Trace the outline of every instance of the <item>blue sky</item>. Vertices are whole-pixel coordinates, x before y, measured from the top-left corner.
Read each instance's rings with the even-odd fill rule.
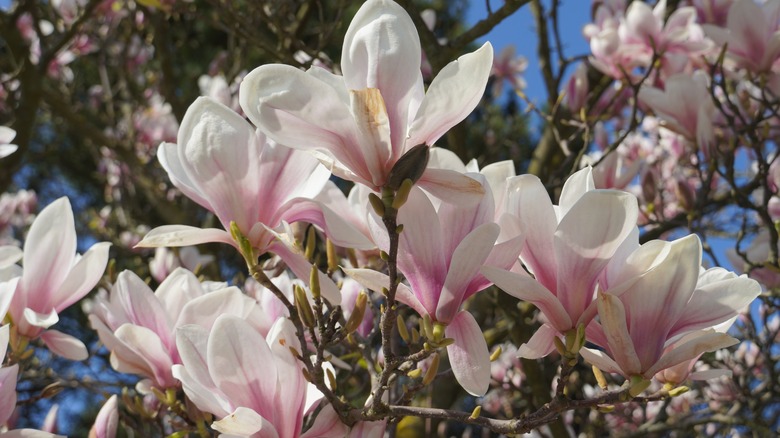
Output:
[[[534,22],[530,7],[526,5],[498,25],[484,38],[480,42],[489,41],[493,44],[497,54],[507,45],[514,44],[518,54],[522,55],[529,60],[529,65],[524,76],[528,84],[526,92],[530,99],[537,102],[543,102],[546,97],[544,86],[536,57],[536,50],[537,40]],[[590,1],[584,0],[563,0],[559,6],[560,30],[566,57],[588,53],[590,48],[582,35],[582,27],[590,21]],[[481,0],[472,0],[467,14],[467,22],[472,25],[487,16],[486,2]],[[504,1],[488,0],[494,11],[500,8]],[[548,4],[549,0],[542,3]]]

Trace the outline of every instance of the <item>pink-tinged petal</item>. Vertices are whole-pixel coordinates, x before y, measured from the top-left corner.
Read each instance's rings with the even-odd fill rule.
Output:
[[[39,213],[29,230],[24,247],[23,263],[24,271],[20,284],[21,291],[17,291],[12,307],[17,311],[25,307],[30,307],[38,311],[48,312],[54,306],[49,297],[63,282],[72,266],[76,250],[76,237],[73,213],[68,198],[62,197],[50,204]]]
[[[277,378],[281,385],[280,391],[275,402],[275,413],[273,418],[267,415],[274,425],[281,436],[294,436],[301,430],[303,421],[303,410],[307,392],[307,381],[303,378],[301,362],[292,354],[291,349],[295,349],[299,354],[305,354],[297,337],[295,327],[288,318],[279,318],[272,326],[266,338],[267,343],[276,362]]]
[[[267,187],[262,187],[259,175],[261,164],[261,157],[265,143],[265,136],[255,136],[255,131],[243,117],[229,108],[209,98],[199,97],[188,109],[182,121],[178,138],[178,155],[189,178],[209,202],[213,211],[226,229],[231,221],[235,221],[241,230],[246,232],[261,218],[262,210],[259,204]]]
[[[50,351],[60,356],[70,360],[79,361],[86,360],[89,356],[88,350],[82,341],[70,335],[54,330],[46,330],[40,336]]]
[[[540,309],[548,319],[553,327],[562,332],[572,328],[572,321],[568,314],[555,296],[537,281],[530,277],[489,266],[483,266],[481,269],[482,274],[500,288],[511,295],[519,299],[530,302]]]
[[[362,139],[359,134],[348,101],[342,100],[344,91],[333,87],[333,81],[324,81],[314,68],[305,73],[293,67],[284,65],[265,65],[255,69],[244,78],[239,92],[241,107],[252,122],[262,131],[276,142],[301,149],[313,149],[325,151],[348,168],[370,182],[373,178],[364,160],[361,149]]]
[[[217,387],[228,396],[235,405],[247,407],[255,410],[262,415],[272,416],[275,411],[274,402],[278,390],[277,367],[271,351],[262,336],[244,320],[230,316],[220,316],[214,325],[208,341],[207,352],[207,362],[209,371]],[[263,367],[256,366],[259,360],[265,363]]]
[[[559,201],[560,213],[561,217],[565,216],[568,212],[580,199],[585,193],[595,189],[595,185],[592,174],[592,168],[588,166],[571,175],[566,181],[562,189]]]
[[[348,436],[349,430],[340,420],[338,415],[331,405],[327,405],[318,413],[311,427],[304,433],[299,438],[342,438]],[[367,438],[370,436],[363,435]],[[384,432],[384,428],[381,430]]]
[[[112,290],[112,300],[126,317],[129,323],[147,328],[156,334],[167,348],[172,349],[174,342],[172,335],[172,325],[169,316],[155,295],[145,282],[133,272],[126,270],[120,273]]]
[[[10,324],[6,324],[0,327],[0,357],[5,358],[6,353],[10,338]]]
[[[494,223],[487,223],[480,226],[470,233],[462,240],[453,253],[441,293],[436,311],[436,320],[446,323],[450,321],[458,311],[472,279],[478,274],[481,267],[492,250],[500,228]]]
[[[657,373],[663,370],[684,362],[695,358],[706,352],[711,352],[723,348],[727,348],[740,342],[738,340],[724,333],[719,333],[714,331],[710,331],[700,336],[698,336],[678,346],[667,352],[644,373],[645,377],[650,378]]]
[[[67,438],[66,436],[62,435],[53,434],[48,432],[43,431],[34,429],[15,429],[2,433],[3,438]]]
[[[89,433],[89,438],[115,438],[119,423],[118,400],[118,396],[115,394],[110,397],[102,406]]]
[[[476,173],[466,175],[480,182],[486,192],[477,204],[462,205],[454,203],[442,203],[436,208],[444,239],[441,246],[442,251],[448,255],[444,259],[450,260],[455,249],[467,235],[479,226],[493,221],[495,216],[495,208],[493,196],[484,176]]]
[[[511,239],[495,245],[486,259],[483,264],[486,266],[491,266],[507,270],[511,270],[514,265],[518,263],[518,257],[524,242],[524,236],[520,235]],[[464,296],[464,300],[469,298],[474,294],[490,286],[492,282],[486,278],[480,272],[474,276],[466,289],[466,293]]]
[[[449,203],[456,203],[464,206],[476,204],[481,201],[485,191],[480,183],[472,178],[455,171],[444,169],[427,168],[416,184],[437,198]]]
[[[6,424],[16,407],[17,395],[16,389],[18,370],[19,368],[18,363],[7,367],[0,368],[0,424]]]
[[[47,313],[39,313],[29,308],[25,308],[23,311],[24,322],[31,326],[45,329],[55,324],[59,321],[58,315],[55,309],[53,309]]]
[[[238,436],[260,438],[279,438],[279,435],[273,425],[261,415],[252,409],[244,407],[238,407],[234,412],[218,421],[213,422],[211,426],[214,430],[229,436]]]
[[[652,270],[635,282],[629,291],[619,297],[627,308],[631,309],[629,330],[641,362],[647,366],[652,365],[660,356],[669,333],[676,323],[688,311],[687,304],[690,300],[696,285],[701,264],[701,245],[697,235],[691,235],[669,243],[669,255]],[[654,330],[647,330],[650,326]]]
[[[131,347],[120,340],[114,335],[114,331],[104,324],[95,314],[89,316],[90,323],[92,328],[97,331],[101,342],[111,351],[110,363],[115,370],[125,373],[142,375],[143,376],[154,376],[154,371],[146,359]]]
[[[21,277],[16,277],[4,282],[0,280],[0,318],[5,318],[5,316],[8,311],[19,281]],[[4,355],[0,355],[0,357],[4,357]]]
[[[409,196],[407,203],[399,210],[397,222],[405,227],[400,236],[398,260],[399,268],[409,282],[412,290],[431,316],[436,314],[437,305],[447,272],[447,267],[442,248],[443,235],[436,211],[427,196],[419,188],[414,187]]]
[[[492,66],[493,58],[493,47],[488,41],[479,49],[472,53],[464,55],[444,67],[434,79],[428,89],[414,120],[409,128],[409,138],[406,143],[410,145],[425,144],[432,145],[445,133],[468,116],[480,101],[483,95]]]
[[[23,258],[23,253],[21,249],[10,245],[5,246],[0,246],[0,269],[2,269],[12,265]]]
[[[445,329],[445,336],[454,339],[455,342],[447,347],[450,362],[455,378],[466,391],[475,396],[483,396],[488,391],[490,380],[490,355],[482,331],[474,317],[468,311],[460,311]]]
[[[531,337],[528,342],[525,343],[520,346],[517,351],[517,356],[522,358],[533,359],[539,359],[548,355],[555,350],[554,338],[559,336],[559,331],[547,324],[543,324]]]
[[[175,325],[178,327],[190,324],[195,324],[210,330],[218,317],[222,315],[231,315],[243,319],[248,320],[248,316],[260,310],[257,305],[257,301],[245,295],[241,290],[236,287],[229,287],[206,294],[193,300],[185,305]]]
[[[182,387],[190,400],[202,411],[209,412],[220,418],[228,415],[233,409],[233,405],[217,387],[209,372],[207,361],[209,331],[201,326],[190,325],[177,328],[176,333],[177,346],[183,365],[173,365],[171,374],[182,383]]]
[[[303,198],[310,199],[315,197],[327,186],[331,174],[329,170],[324,166],[311,154],[305,151],[301,151],[277,144],[272,141],[267,141],[263,146],[258,163],[259,173],[257,180],[262,186],[258,188],[261,208],[258,216],[270,225],[276,225],[279,210],[284,210],[283,206],[295,198]],[[276,212],[272,221],[271,215],[262,211]],[[258,138],[266,138],[262,133],[257,133]]]
[[[184,195],[210,211],[214,210],[211,204],[197,187],[185,170],[185,165],[179,155],[177,144],[163,142],[158,148],[157,153],[157,157],[160,164],[167,173],[170,180]]]
[[[281,257],[288,266],[298,278],[303,280],[308,285],[311,272],[311,265],[306,259],[299,248],[292,248],[286,243],[278,239],[267,249],[271,252]],[[332,303],[340,303],[341,299],[340,291],[334,282],[326,275],[320,271],[318,271],[321,292],[321,296]]]
[[[344,268],[345,274],[352,278],[366,288],[381,293],[382,289],[389,287],[389,277],[385,274],[369,269],[350,269]],[[418,299],[405,284],[400,283],[396,292],[396,299],[414,309],[419,315],[423,316],[429,313]]]
[[[400,156],[406,138],[410,107],[423,92],[421,68],[421,49],[417,31],[407,12],[395,2],[384,0],[377,0],[364,3],[351,22],[344,39],[341,64],[346,87],[351,90],[378,89],[387,107],[387,114],[395,157]]]
[[[289,223],[300,221],[307,222],[316,225],[324,230],[329,239],[336,245],[341,247],[358,249],[363,250],[372,249],[376,246],[363,234],[350,223],[344,219],[342,215],[335,212],[322,203],[317,201],[299,198],[292,200],[283,213],[281,219]]]
[[[623,372],[618,364],[608,356],[604,351],[586,348],[582,348],[579,353],[583,358],[584,360],[600,369],[602,371],[615,374],[623,374]]]
[[[699,284],[690,299],[682,316],[675,324],[670,331],[669,338],[681,333],[711,327],[731,318],[748,305],[761,293],[761,287],[758,282],[745,276],[738,277],[722,268],[713,268],[708,271],[720,271],[731,275],[718,281],[701,285],[701,276]]]
[[[480,171],[486,178],[494,198],[494,204],[499,215],[504,212],[506,199],[506,190],[508,179],[516,176],[514,162],[511,160],[506,160],[487,165]]]
[[[174,386],[175,382],[171,374],[172,360],[165,345],[160,340],[158,334],[145,327],[137,326],[130,324],[124,324],[115,331],[115,337],[138,356],[144,359],[143,368],[147,370],[155,380],[155,384],[165,388]],[[113,354],[111,364],[118,372],[125,372],[125,366],[130,365],[132,371],[139,365],[119,361]]]
[[[201,296],[205,293],[200,282],[194,274],[190,271],[181,267],[175,269],[155,290],[154,294],[162,305],[168,315],[180,315],[185,305],[191,301]]]
[[[592,301],[597,278],[623,241],[636,226],[638,209],[636,197],[625,192],[606,190],[593,190],[585,193],[563,218],[555,233],[553,241],[558,270],[557,287],[557,297],[573,320],[577,320]],[[579,321],[585,324],[589,321]]]
[[[553,242],[553,238],[558,222],[551,200],[544,186],[539,178],[533,175],[521,175],[507,180],[506,213],[516,216],[524,228],[526,237],[524,247],[521,253],[521,259],[539,282],[552,292],[556,291],[556,263]]]
[[[61,285],[51,296],[51,303],[57,311],[62,311],[74,303],[82,298],[95,286],[102,276],[108,262],[109,250],[111,243],[105,242],[101,242],[92,246],[76,263],[71,269]]]
[[[621,373],[625,376],[629,376],[642,373],[643,364],[640,360],[629,332],[626,320],[627,316],[624,306],[618,298],[608,294],[600,293],[598,299],[598,308],[602,326],[608,345],[610,351],[616,363],[620,365]],[[645,364],[646,367],[651,364]],[[648,331],[651,331],[648,326]]]
[[[135,246],[140,248],[149,247],[176,247],[196,245],[204,243],[216,242],[225,243],[236,247],[236,245],[229,233],[223,230],[213,228],[203,229],[195,227],[182,225],[163,225],[152,230]]]

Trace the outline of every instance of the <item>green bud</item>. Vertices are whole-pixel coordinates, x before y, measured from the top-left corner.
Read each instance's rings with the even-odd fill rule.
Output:
[[[410,336],[407,327],[403,318],[400,314],[397,317],[397,325],[400,337],[407,343],[411,342],[410,341]]]
[[[321,291],[320,286],[319,276],[319,272],[318,268],[314,265],[312,265],[310,273],[310,281],[309,285],[312,295],[315,300],[320,298]]]
[[[495,361],[501,356],[502,352],[502,347],[500,346],[498,346],[490,356],[490,362],[494,362]]]
[[[432,338],[435,342],[439,342],[440,341],[444,338],[446,325],[442,324],[443,323],[436,322],[433,326],[433,338]]]
[[[645,379],[641,376],[636,375],[631,377],[630,381],[629,394],[632,398],[636,397],[646,390],[650,385],[652,381]]]
[[[384,216],[385,210],[383,201],[375,193],[369,193],[369,199],[370,203],[374,210],[380,217]]]
[[[426,386],[433,382],[438,372],[439,365],[440,361],[440,357],[438,353],[433,353],[432,360],[429,367],[426,372],[422,382]]]
[[[475,420],[480,417],[481,411],[481,406],[477,405],[479,406],[476,406],[469,417],[470,420]]]
[[[313,261],[314,254],[316,247],[316,232],[313,226],[309,226],[307,231],[307,235],[305,247],[305,257],[309,262]]]
[[[305,290],[301,287],[295,284],[294,291],[294,300],[296,308],[303,323],[308,327],[314,327],[315,323],[315,320],[313,312],[306,296]]]
[[[392,205],[392,209],[398,210],[405,204],[407,200],[414,183],[412,180],[407,178],[403,181],[401,185],[398,189],[393,200]]]
[[[676,397],[686,393],[690,391],[690,388],[686,386],[679,386],[668,391],[670,397]]]

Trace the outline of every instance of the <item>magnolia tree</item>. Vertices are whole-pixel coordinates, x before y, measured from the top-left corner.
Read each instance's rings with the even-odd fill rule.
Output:
[[[308,437],[578,435],[674,433],[771,435],[780,431],[780,275],[779,252],[780,190],[780,0],[593,1],[592,20],[582,31],[591,53],[567,55],[559,24],[564,5],[557,1],[506,1],[472,27],[462,27],[460,3],[434,10],[426,1],[270,2],[61,0],[13,3],[0,13],[0,185],[5,192],[0,199],[0,351],[0,423],[8,436],[86,435]],[[524,7],[534,16],[546,103],[528,100],[524,92],[526,59],[475,41]],[[525,128],[536,119],[542,126],[536,137]],[[530,53],[526,35],[517,34],[518,46]]]

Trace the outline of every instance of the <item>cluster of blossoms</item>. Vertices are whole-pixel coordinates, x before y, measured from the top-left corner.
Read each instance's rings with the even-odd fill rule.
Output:
[[[701,355],[739,343],[727,333],[740,313],[763,291],[755,279],[702,265],[702,242],[694,233],[672,241],[650,240],[640,245],[639,226],[692,209],[697,179],[674,163],[699,164],[713,157],[722,138],[707,78],[697,70],[719,42],[728,41],[729,74],[765,73],[771,83],[780,48],[750,51],[739,39],[749,1],[734,1],[725,20],[703,28],[694,6],[679,8],[667,19],[665,0],[652,9],[642,2],[606,1],[596,5],[596,23],[585,28],[594,54],[589,63],[608,76],[638,84],[648,81],[635,98],[649,116],[640,135],[626,136],[612,151],[604,124],[595,131],[599,150],[589,158],[600,165],[579,170],[565,180],[556,206],[538,176],[517,174],[511,160],[479,167],[435,146],[447,131],[468,117],[483,96],[491,74],[520,90],[523,65],[508,51],[495,63],[490,42],[446,65],[425,89],[419,36],[410,16],[392,0],[369,0],[357,11],[344,40],[339,75],[316,65],[305,71],[279,63],[260,66],[233,86],[217,73],[198,81],[204,95],[191,104],[178,127],[169,104],[150,92],[149,107],[127,119],[127,130],[137,132],[136,159],[150,159],[151,148],[176,190],[213,214],[221,229],[168,224],[149,231],[136,246],[159,248],[149,271],[159,284],[155,291],[134,272],[123,271],[90,302],[89,318],[116,371],[140,376],[136,391],[147,399],[142,414],[182,417],[202,434],[206,425],[227,436],[276,437],[383,437],[388,421],[411,411],[392,411],[434,380],[445,352],[454,378],[469,395],[485,397],[494,381],[505,391],[523,385],[517,358],[538,359],[556,353],[563,357],[562,381],[581,357],[592,366],[602,390],[607,390],[606,372],[623,385],[612,393],[629,402],[651,387],[666,397],[683,392],[686,381],[720,378],[731,371],[695,367]],[[89,357],[82,341],[52,328],[61,312],[95,288],[108,262],[109,243],[96,243],[83,256],[77,256],[74,217],[67,197],[44,207],[31,226],[23,248],[0,246],[0,314],[10,323],[0,328],[0,350],[9,350],[0,373],[0,424],[7,421],[16,403],[15,381],[30,342],[39,339],[54,353],[76,361]],[[510,356],[491,354],[480,323],[464,302],[493,285],[539,309],[538,330]],[[193,271],[213,261],[190,246],[216,242],[234,247],[245,260],[251,277],[243,287],[200,280]],[[608,106],[601,102],[587,108],[587,76],[580,68],[568,85],[568,108],[588,119]],[[370,375],[371,395],[362,407],[341,398],[339,382],[360,368]],[[92,428],[97,437],[116,435],[118,397],[111,397]],[[103,164],[116,185],[126,171],[108,149]],[[363,368],[352,366],[334,352],[344,345],[363,356]],[[314,256],[318,234],[326,243],[327,271],[321,269]],[[333,181],[333,176],[355,184],[347,197]],[[407,379],[401,397],[387,389],[398,379]],[[61,2],[64,18],[81,4]],[[411,331],[404,316],[420,324]],[[389,345],[397,332],[401,348]],[[381,338],[380,348],[366,340]],[[623,89],[610,95],[619,102]],[[14,152],[3,143],[2,155]],[[775,35],[771,22],[763,31]]]

